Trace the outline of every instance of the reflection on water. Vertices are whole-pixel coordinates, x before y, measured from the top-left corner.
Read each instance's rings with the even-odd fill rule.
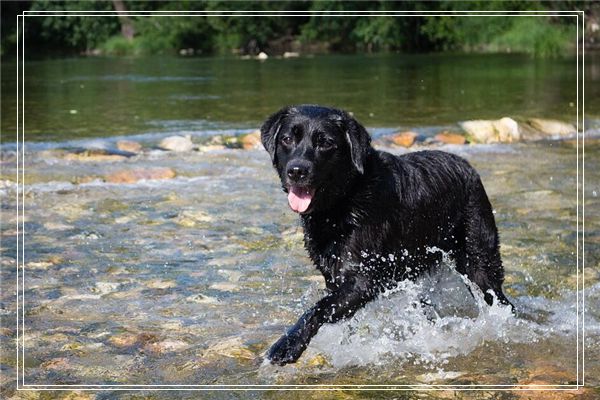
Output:
[[[261,364],[261,354],[323,291],[322,281],[306,257],[296,216],[288,210],[265,151],[225,150],[176,154],[154,151],[119,162],[69,162],[46,151],[26,154],[26,169],[29,181],[25,188],[25,344],[27,381],[32,383],[173,384],[396,383],[509,384],[534,382],[569,384],[576,380],[576,241],[575,148],[568,142],[546,142],[537,144],[458,146],[443,147],[468,158],[480,172],[494,206],[502,241],[502,253],[507,274],[506,291],[521,313],[517,319],[502,307],[479,307],[450,267],[415,284],[403,282],[396,291],[367,306],[350,321],[324,327],[297,364],[281,368]],[[600,285],[598,281],[600,216],[599,192],[600,148],[590,145],[587,150],[586,193],[586,275],[587,382],[599,384]],[[2,335],[14,339],[14,257],[16,249],[15,183],[2,181]],[[172,180],[117,184],[81,179],[86,176],[97,177],[119,169],[148,168],[158,165],[173,168],[179,175]],[[15,360],[11,341],[3,341],[3,365],[14,372]],[[418,300],[421,293],[431,294],[433,307],[423,309]],[[15,160],[4,156],[7,175],[15,172]]]
[[[313,58],[271,59],[264,62],[226,58],[188,58],[163,57],[152,59],[96,58],[39,61],[25,61],[26,140],[60,140],[142,133],[151,130],[170,131],[168,121],[204,121],[208,124],[218,123],[224,128],[255,128],[270,114],[285,104],[313,103],[337,106],[351,111],[366,125],[372,127],[403,127],[448,125],[463,120],[479,118],[496,119],[505,116],[516,118],[541,117],[556,118],[571,122],[576,118],[576,59],[537,59],[526,56],[506,54],[496,55],[391,55],[318,56]],[[11,138],[16,126],[16,105],[11,94],[16,92],[15,63],[2,63],[2,129],[5,142]],[[597,68],[599,54],[586,54],[586,113],[598,117],[600,90]],[[183,130],[209,130],[211,125],[184,124]],[[165,126],[149,125],[149,121],[165,121]]]

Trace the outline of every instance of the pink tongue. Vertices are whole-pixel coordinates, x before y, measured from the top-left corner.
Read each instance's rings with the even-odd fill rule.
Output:
[[[311,202],[313,195],[309,189],[305,188],[295,187],[293,186],[289,188],[288,199],[289,204],[293,211],[298,212],[305,212],[308,208]]]

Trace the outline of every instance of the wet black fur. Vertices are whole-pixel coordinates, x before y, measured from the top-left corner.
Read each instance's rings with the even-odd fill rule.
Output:
[[[467,161],[458,156],[439,151],[418,151],[399,156],[376,150],[371,146],[368,132],[345,111],[312,105],[302,105],[282,109],[267,120],[261,128],[262,142],[269,153],[286,192],[291,184],[316,189],[310,208],[300,216],[304,230],[305,245],[313,262],[325,278],[328,294],[302,315],[297,323],[271,347],[268,357],[272,363],[283,365],[297,360],[323,323],[331,323],[350,316],[384,290],[405,279],[415,279],[419,274],[441,262],[441,253],[432,248],[438,248],[450,253],[455,260],[457,270],[466,276],[484,292],[486,302],[492,304],[495,295],[500,303],[510,304],[502,292],[503,269],[499,251],[499,240],[491,205],[478,174]],[[291,183],[285,169],[298,161],[310,167],[306,178]]]

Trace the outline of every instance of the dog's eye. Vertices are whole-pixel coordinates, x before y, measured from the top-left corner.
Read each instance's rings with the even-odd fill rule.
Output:
[[[321,150],[330,150],[334,148],[335,147],[335,143],[329,140],[325,139],[322,138],[317,141],[317,147]]]
[[[281,141],[284,145],[289,146],[293,144],[293,138],[289,136],[286,136],[282,137]]]

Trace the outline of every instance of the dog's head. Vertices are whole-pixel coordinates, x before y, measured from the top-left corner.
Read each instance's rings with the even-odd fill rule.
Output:
[[[279,175],[284,189],[288,194],[289,204],[293,211],[301,213],[309,213],[316,209],[324,209],[332,206],[339,197],[345,195],[353,178],[364,173],[365,162],[370,149],[370,136],[360,124],[347,113],[341,110],[314,105],[287,106],[269,117],[261,128],[261,139],[265,148],[270,154],[273,164]]]

